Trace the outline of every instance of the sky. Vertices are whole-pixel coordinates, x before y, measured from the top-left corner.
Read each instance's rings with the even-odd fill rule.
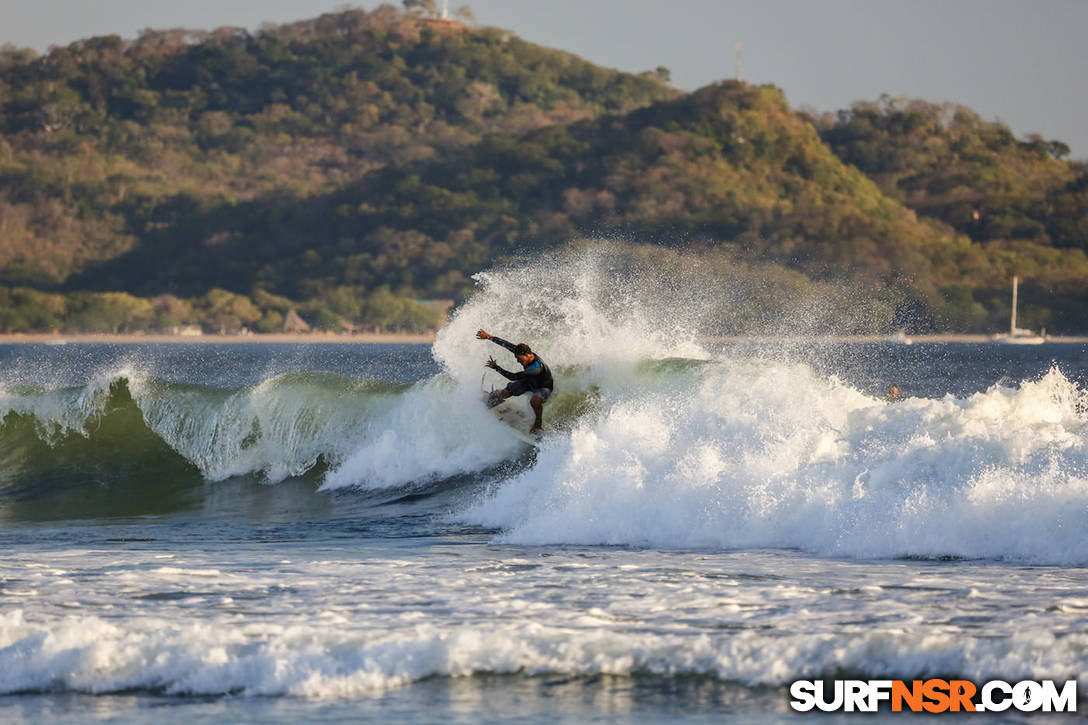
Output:
[[[736,74],[736,43],[742,43],[742,78],[749,82],[774,84],[783,89],[793,107],[832,111],[885,95],[964,104],[988,119],[1002,120],[1020,137],[1034,133],[1069,144],[1075,158],[1088,159],[1088,41],[1088,0],[628,0],[470,0],[478,24],[508,28],[526,40],[572,52],[595,63],[634,72],[667,66],[677,87],[690,90]],[[306,0],[38,0],[34,3],[0,0],[0,42],[43,50],[81,38],[108,34],[135,37],[142,28],[211,28],[227,25],[256,29],[264,22],[282,23],[311,17],[349,5],[371,9],[381,3]],[[466,3],[450,0],[453,9]]]

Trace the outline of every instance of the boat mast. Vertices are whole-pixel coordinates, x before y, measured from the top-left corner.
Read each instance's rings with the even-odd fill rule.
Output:
[[[1017,318],[1018,290],[1018,276],[1014,275],[1013,280],[1012,303],[1012,307],[1010,331],[1010,335],[1015,335],[1017,330],[1016,326]]]

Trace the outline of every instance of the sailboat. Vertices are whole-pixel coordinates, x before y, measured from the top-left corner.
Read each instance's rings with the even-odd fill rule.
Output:
[[[1013,280],[1010,331],[1008,335],[999,335],[994,338],[997,342],[1008,344],[1031,345],[1041,344],[1046,341],[1045,334],[1040,335],[1031,330],[1017,327],[1018,287],[1018,276],[1014,276]]]

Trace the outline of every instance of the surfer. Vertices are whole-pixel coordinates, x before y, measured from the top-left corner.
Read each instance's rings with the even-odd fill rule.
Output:
[[[550,369],[530,348],[526,343],[513,344],[490,334],[481,328],[476,335],[478,339],[489,340],[511,351],[524,369],[520,372],[508,371],[499,366],[492,356],[484,365],[494,370],[511,381],[504,389],[495,393],[496,397],[495,404],[510,397],[531,393],[530,403],[535,415],[535,421],[529,433],[538,433],[542,426],[542,412],[543,404],[550,396],[554,388],[554,382]]]
[[[907,396],[902,392],[900,390],[896,384],[891,384],[888,388],[885,398],[887,402],[899,402],[906,399]]]

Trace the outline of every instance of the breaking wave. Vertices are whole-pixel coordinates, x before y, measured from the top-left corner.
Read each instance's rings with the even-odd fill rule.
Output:
[[[563,275],[549,264],[480,276],[481,289],[441,334],[434,351],[454,379],[468,386],[481,353],[470,336],[474,328],[502,323],[505,337],[544,342],[546,357],[572,365],[565,382],[593,392],[589,409],[542,445],[534,465],[506,481],[455,517],[463,522],[501,529],[500,541],[519,544],[575,544],[691,548],[784,547],[837,556],[992,558],[1063,564],[1088,564],[1088,394],[1055,367],[1038,379],[1006,382],[966,397],[916,398],[892,404],[815,370],[795,355],[717,354],[699,341],[700,320],[692,313],[677,319],[676,310],[700,306],[699,292],[663,282],[658,274],[624,271],[608,279],[609,259],[591,256],[556,263],[580,271]]]
[[[455,505],[454,521],[500,530],[499,541],[520,544],[575,544],[717,549],[781,547],[847,557],[966,557],[1063,564],[1088,564],[1088,394],[1056,367],[1036,379],[1007,382],[966,397],[914,398],[892,405],[790,356],[723,353],[701,341],[697,293],[657,274],[615,264],[607,254],[588,254],[478,275],[478,291],[441,331],[431,353],[444,372],[409,385],[325,373],[291,371],[236,390],[177,384],[132,370],[115,370],[81,386],[50,390],[0,388],[0,486],[8,499],[41,495],[79,475],[108,483],[112,477],[214,481],[253,474],[270,483],[307,474],[327,490],[411,488],[423,482],[474,475],[516,458],[524,463],[480,496],[477,485]],[[473,336],[478,327],[532,345],[557,373],[557,392],[546,408],[547,435],[538,450],[530,452],[480,405],[482,361],[499,350]],[[490,372],[484,387],[504,382]]]
[[[294,372],[277,375],[255,385],[233,390],[169,382],[132,370],[119,370],[104,374],[84,385],[57,389],[20,388],[0,390],[0,451],[4,464],[0,485],[8,497],[30,497],[47,494],[51,486],[71,485],[73,480],[89,478],[106,484],[136,475],[150,482],[177,477],[197,477],[209,482],[250,474],[275,482],[313,470],[320,462],[332,463],[368,431],[368,424],[402,394],[406,386],[313,372]]]

